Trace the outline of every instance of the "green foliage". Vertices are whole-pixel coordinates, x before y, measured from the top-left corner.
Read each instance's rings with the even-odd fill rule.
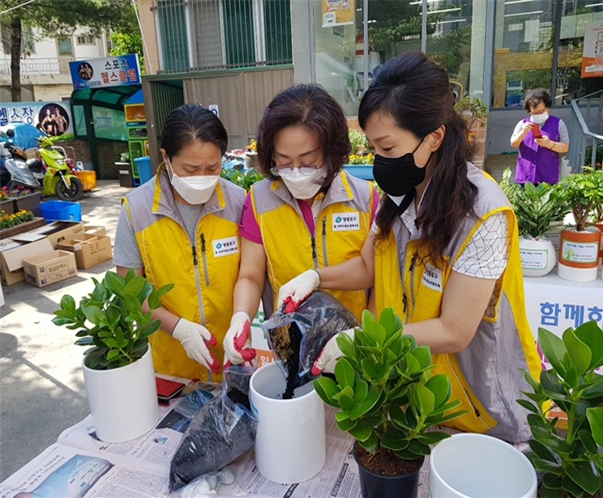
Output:
[[[511,169],[507,169],[503,174],[503,179],[499,184],[509,200],[517,217],[520,235],[524,236],[528,235],[534,238],[540,237],[547,231],[551,222],[561,221],[570,210],[570,208],[561,196],[558,187],[544,183],[535,186],[528,181],[523,188],[520,184],[510,182]]]
[[[248,191],[253,184],[263,179],[264,179],[264,175],[253,168],[242,171],[235,168],[231,168],[227,169],[223,168],[221,172],[221,177],[234,183],[240,186]]]
[[[395,315],[392,308],[386,308],[378,321],[367,309],[362,314],[362,329],[356,329],[354,340],[346,334],[339,334],[337,341],[343,355],[337,362],[335,369],[336,382],[324,376],[313,382],[317,392],[324,402],[339,409],[335,416],[339,428],[350,433],[364,449],[375,455],[381,447],[390,449],[401,459],[414,460],[430,453],[430,446],[449,436],[444,432],[425,432],[430,428],[463,415],[464,411],[448,412],[460,405],[460,401],[450,401],[451,393],[450,381],[445,374],[431,376],[431,353],[427,346],[417,346],[414,337],[403,335],[403,326],[399,317]]]
[[[539,328],[539,342],[543,353],[554,368],[541,373],[540,382],[533,378],[529,372],[523,372],[534,392],[523,392],[530,399],[522,399],[517,402],[532,413],[527,416],[533,437],[529,443],[531,450],[527,455],[536,469],[544,473],[543,485],[540,491],[540,497],[581,497],[603,492],[603,377],[594,371],[603,365],[603,332],[595,321],[585,323],[576,329],[568,328],[561,338],[545,329]],[[568,426],[566,434],[557,427],[558,419],[548,420],[551,400],[566,413]]]
[[[132,54],[136,53],[138,56],[142,76],[146,73],[144,65],[143,46],[142,37],[138,29],[134,33],[120,32],[114,32],[109,37],[112,44],[112,48],[110,52],[111,56],[118,56]]]
[[[60,309],[54,312],[53,324],[77,331],[75,345],[92,346],[84,353],[87,357],[86,364],[89,368],[101,370],[117,368],[130,364],[143,356],[147,350],[148,338],[160,328],[160,320],[152,319],[152,311],[161,306],[161,297],[173,288],[173,283],[156,290],[144,277],[137,275],[132,268],[125,278],[109,270],[101,282],[93,278],[94,290],[86,296],[82,297],[78,307],[72,296],[67,294],[62,297]],[[147,300],[149,312],[143,313],[143,304]]]
[[[485,103],[480,99],[476,97],[465,96],[460,101],[455,104],[455,110],[460,113],[461,113],[468,123],[470,128],[477,120],[485,118],[489,115],[489,110]]]
[[[361,150],[371,151],[372,149],[364,133],[360,131],[353,129],[349,129],[349,137],[352,147],[352,154],[358,154]]]
[[[570,206],[574,216],[577,230],[581,231],[585,230],[589,217],[593,211],[598,212],[602,212],[603,198],[603,172],[594,170],[593,168],[585,167],[584,173],[568,175],[559,182],[558,190],[561,198]]]

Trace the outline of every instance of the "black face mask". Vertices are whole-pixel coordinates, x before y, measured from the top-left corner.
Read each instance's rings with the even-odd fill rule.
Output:
[[[391,196],[402,196],[414,191],[415,187],[424,181],[426,174],[426,167],[419,168],[415,165],[414,154],[423,142],[423,139],[413,151],[397,158],[389,158],[378,155],[375,155],[373,169],[374,178],[380,188],[387,194]]]

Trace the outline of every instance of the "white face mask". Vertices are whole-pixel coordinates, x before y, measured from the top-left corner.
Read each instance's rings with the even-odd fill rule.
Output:
[[[531,115],[529,120],[533,123],[540,125],[544,124],[548,119],[549,118],[549,114],[545,112],[545,113],[540,114],[536,115]]]
[[[172,185],[185,201],[192,205],[197,205],[206,203],[209,199],[214,191],[220,175],[198,176],[180,177],[174,173],[171,163],[168,159],[166,162],[170,179]]]
[[[299,173],[299,169],[295,168],[291,174],[287,176],[281,176],[281,178],[292,195],[297,199],[305,200],[313,198],[319,191],[327,175],[326,169],[324,168],[318,168],[315,173],[310,176],[305,176]]]

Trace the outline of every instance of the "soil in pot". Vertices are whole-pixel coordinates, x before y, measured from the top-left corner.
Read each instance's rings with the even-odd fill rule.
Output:
[[[354,456],[358,464],[361,492],[363,498],[417,498],[418,493],[420,470],[424,462],[424,457],[414,461],[401,460],[391,451],[383,448],[374,456],[365,450],[356,443],[354,447]]]
[[[368,452],[367,450],[356,444],[355,449],[357,459],[363,466],[375,473],[387,476],[398,476],[402,474],[409,474],[422,466],[423,460],[403,460],[397,457],[391,450],[383,448],[374,455]]]
[[[286,382],[286,388],[282,398],[285,399],[292,399],[296,381],[299,371],[300,350],[301,344],[302,334],[298,327],[294,322],[287,326],[278,328],[273,330],[272,341],[276,356],[282,360],[282,365],[287,373]]]

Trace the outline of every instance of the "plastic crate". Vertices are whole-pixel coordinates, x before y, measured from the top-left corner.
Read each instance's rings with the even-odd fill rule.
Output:
[[[97,187],[97,180],[95,171],[76,171],[76,175],[81,181],[83,185],[83,191],[89,191]]]
[[[55,221],[82,221],[81,205],[78,203],[63,201],[48,201],[41,204],[42,215],[48,222]]]
[[[139,176],[141,184],[143,184],[151,179],[153,176],[151,161],[151,159],[148,155],[143,157],[139,157],[134,159],[135,165],[138,171]]]
[[[126,122],[146,122],[146,115],[145,108],[144,104],[128,104],[124,106]]]

